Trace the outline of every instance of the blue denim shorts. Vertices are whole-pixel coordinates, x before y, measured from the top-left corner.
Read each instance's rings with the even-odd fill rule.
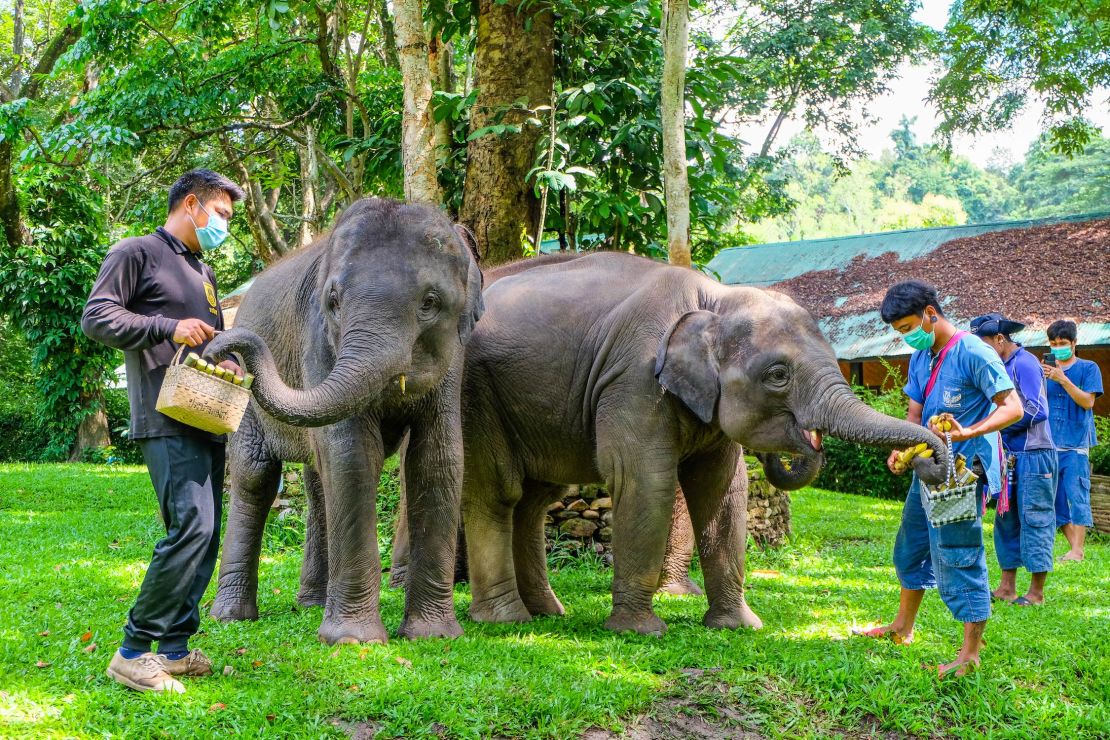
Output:
[[[1090,501],[1091,471],[1089,455],[1077,450],[1058,450],[1059,473],[1055,499],[1056,521],[1057,528],[1066,524],[1089,527],[1093,526],[1093,521]]]
[[[973,520],[933,527],[928,521],[921,501],[922,489],[915,476],[912,482],[903,510],[902,520],[895,542],[893,559],[901,587],[914,590],[937,588],[940,596],[955,618],[962,622],[983,622],[991,616],[990,594],[982,529],[981,513]]]
[[[1033,574],[1052,571],[1056,523],[1055,502],[1057,486],[1057,455],[1055,450],[1032,450],[1015,454],[1016,462],[1013,479],[1014,484],[1010,492],[1011,509],[1004,514],[995,513],[994,528],[994,539],[999,566],[1004,570],[1015,570],[1021,566]]]

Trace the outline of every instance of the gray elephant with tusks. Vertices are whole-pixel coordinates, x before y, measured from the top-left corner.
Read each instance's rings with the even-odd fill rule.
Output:
[[[938,438],[920,426],[880,414],[859,401],[844,380],[831,349],[811,316],[787,297],[763,290],[724,286],[699,273],[622,253],[602,253],[540,266],[498,280],[485,291],[486,313],[467,346],[464,385],[465,473],[463,511],[472,596],[470,615],[479,622],[512,622],[564,611],[547,580],[543,523],[546,510],[568,484],[605,482],[614,500],[612,612],[605,626],[647,634],[663,634],[666,625],[652,611],[652,597],[659,585],[678,483],[685,495],[704,574],[709,607],[704,624],[719,628],[758,627],[761,623],[745,602],[746,487],[737,472],[741,445],[760,454],[769,482],[790,491],[811,483],[821,467],[823,434],[889,449],[924,442],[936,452],[932,459],[915,459],[915,470],[924,481],[943,481],[947,450]]]
[[[376,490],[383,462],[409,434],[406,468],[409,528],[414,533],[404,617],[397,633],[405,637],[461,635],[451,600],[462,473],[460,390],[464,347],[482,311],[481,274],[462,233],[436,208],[365,198],[345,209],[331,232],[260,274],[237,310],[236,327],[214,338],[205,353],[218,360],[237,353],[256,378],[251,404],[230,443],[231,505],[213,614],[218,620],[257,619],[258,558],[265,521],[277,491],[282,460],[304,462],[309,523],[299,603],[325,606],[319,637],[327,643],[386,641],[387,635],[379,614],[381,567],[375,533]]]

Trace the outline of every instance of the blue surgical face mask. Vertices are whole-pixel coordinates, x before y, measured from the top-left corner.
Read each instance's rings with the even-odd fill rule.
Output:
[[[927,317],[923,316],[921,324],[917,327],[903,336],[903,338],[910,347],[916,350],[926,350],[932,347],[935,340],[934,333],[925,330],[924,328]]]
[[[202,228],[198,227],[191,217],[199,244],[203,250],[208,251],[218,248],[225,241],[229,234],[226,220],[217,213],[209,213],[198,200],[198,205],[209,217],[208,224]]]
[[[1052,353],[1058,361],[1067,361],[1071,359],[1073,355],[1073,349],[1069,346],[1062,347],[1052,347],[1051,350]]]

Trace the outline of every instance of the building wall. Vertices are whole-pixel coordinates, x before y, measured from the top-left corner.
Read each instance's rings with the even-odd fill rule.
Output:
[[[892,384],[887,368],[879,360],[870,360],[856,363],[843,361],[839,363],[843,376],[851,382],[873,388],[888,389]],[[1096,362],[1100,367],[1104,387],[1110,389],[1110,347],[1101,346],[1097,347],[1089,346],[1078,348],[1077,353],[1079,357]],[[1110,391],[1096,400],[1095,413],[1104,416],[1110,416]],[[901,377],[905,378],[908,368],[908,357],[885,358],[887,363],[897,369]],[[1028,347],[1038,358],[1047,351],[1047,347]]]

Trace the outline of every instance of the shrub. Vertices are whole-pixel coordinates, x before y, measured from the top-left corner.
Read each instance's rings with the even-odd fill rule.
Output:
[[[886,467],[887,452],[871,447],[828,437],[825,441],[825,465],[813,485],[826,489],[890,499],[904,499],[908,488],[908,478],[904,476],[894,476]],[[908,407],[908,399],[901,390],[906,381],[897,368],[884,362],[887,374],[881,387],[888,390],[875,390],[858,386],[853,389],[863,402],[880,412],[896,418],[905,418]]]
[[[1110,476],[1110,417],[1095,416],[1095,422],[1099,445],[1091,449],[1090,458],[1093,474],[1098,475]]]

